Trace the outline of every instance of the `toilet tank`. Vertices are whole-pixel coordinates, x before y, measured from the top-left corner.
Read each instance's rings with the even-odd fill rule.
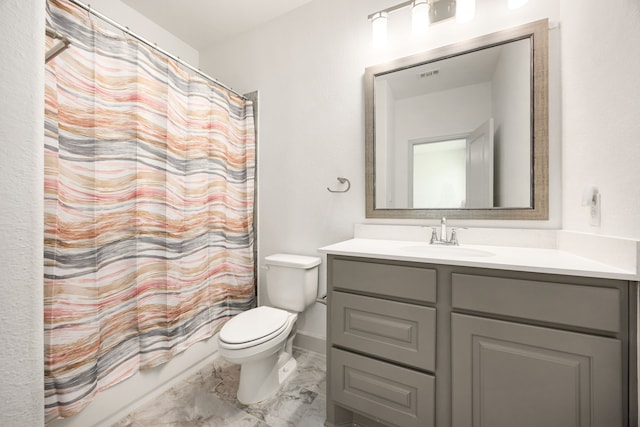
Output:
[[[321,258],[316,257],[288,254],[276,254],[265,257],[266,273],[266,290],[270,303],[274,307],[296,312],[302,312],[316,300],[318,288],[318,272]]]

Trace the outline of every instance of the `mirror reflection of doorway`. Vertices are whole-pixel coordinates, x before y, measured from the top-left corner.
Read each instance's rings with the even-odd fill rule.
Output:
[[[494,207],[494,155],[493,138],[494,132],[493,119],[490,119],[480,126],[467,137],[467,143],[466,154],[467,158],[466,167],[466,208],[489,208]]]
[[[464,207],[466,195],[466,138],[455,138],[453,139],[440,139],[433,141],[415,141],[410,143],[410,183],[411,189],[409,193],[410,199],[410,207],[415,208],[457,208]]]
[[[465,208],[489,208],[493,206],[493,122],[491,119],[467,135],[459,135],[447,137],[414,140],[409,142],[409,182],[411,187],[409,193],[411,208],[434,208],[438,209]]]

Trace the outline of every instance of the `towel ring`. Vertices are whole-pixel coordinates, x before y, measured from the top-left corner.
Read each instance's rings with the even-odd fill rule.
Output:
[[[351,184],[349,180],[347,178],[343,177],[337,177],[337,180],[342,184],[347,183],[347,188],[343,190],[332,190],[331,188],[327,187],[327,190],[332,193],[344,193],[348,192],[351,186]]]

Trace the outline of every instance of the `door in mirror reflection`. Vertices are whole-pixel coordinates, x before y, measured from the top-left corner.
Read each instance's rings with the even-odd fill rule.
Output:
[[[417,141],[411,143],[412,157],[410,170],[412,190],[410,194],[412,199],[410,204],[412,208],[457,208],[464,207],[466,196],[466,143],[466,138],[430,141],[431,142]]]
[[[465,208],[490,208],[494,207],[494,146],[493,138],[494,132],[493,119],[489,119],[470,134],[466,140],[466,195]]]
[[[493,120],[490,119],[468,135],[428,140],[410,141],[410,158],[409,177],[410,189],[409,193],[410,201],[409,206],[419,209],[424,208],[450,209],[463,208],[494,208],[493,189],[494,172],[493,165]]]

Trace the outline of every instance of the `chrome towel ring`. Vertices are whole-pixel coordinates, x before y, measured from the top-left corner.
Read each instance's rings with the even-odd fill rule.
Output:
[[[347,185],[346,189],[342,190],[332,190],[331,188],[327,187],[327,189],[329,192],[336,193],[345,193],[350,190],[351,185],[350,181],[347,178],[343,177],[337,177],[337,180],[342,184],[346,183]]]

